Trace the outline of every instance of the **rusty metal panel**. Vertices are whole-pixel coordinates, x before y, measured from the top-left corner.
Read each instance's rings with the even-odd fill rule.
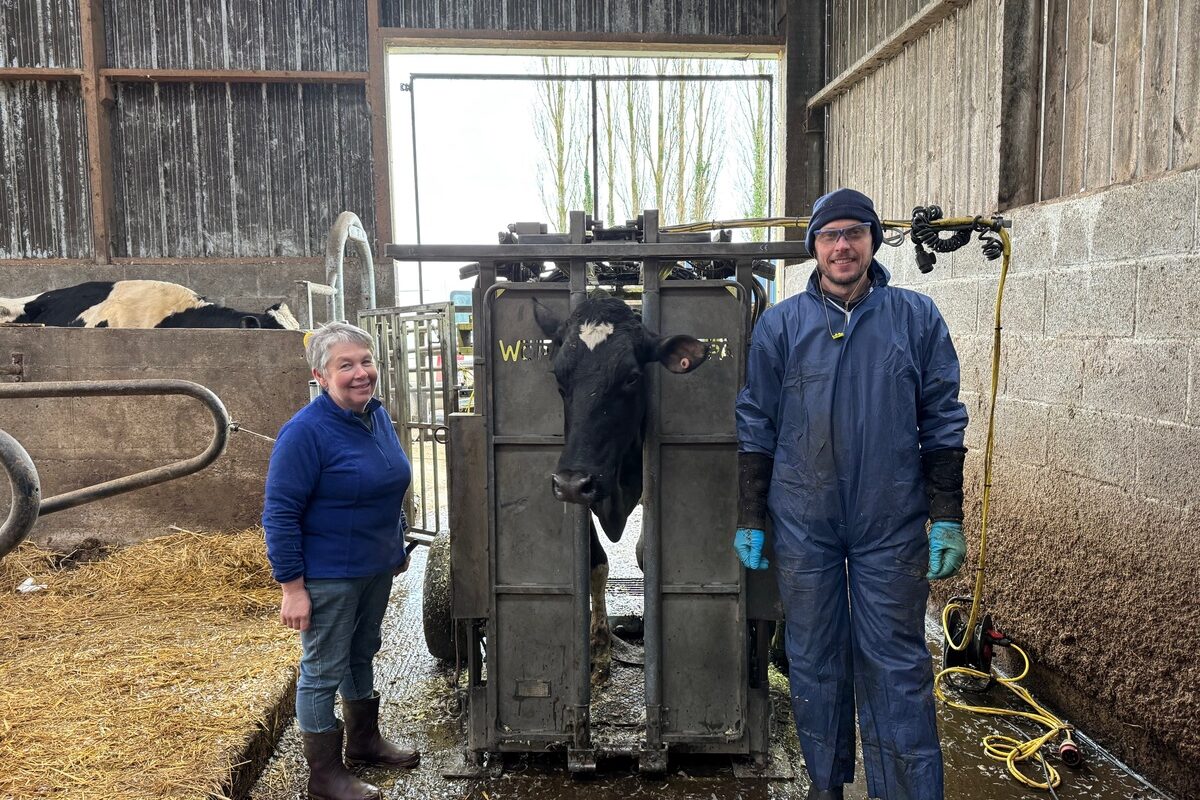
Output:
[[[301,0],[225,0],[197,3],[190,0],[104,0],[108,65],[114,68],[270,70],[365,71],[367,62],[366,5],[362,0],[335,0],[312,3]],[[38,0],[43,3],[64,3],[78,0]]]
[[[323,255],[327,232],[337,214],[347,209],[357,212],[370,232],[375,224],[371,178],[370,120],[363,87],[341,85],[130,83],[116,85],[113,114],[114,190],[116,213],[113,235],[115,255],[137,257],[282,257]]]
[[[381,25],[388,27],[438,29],[536,31],[610,35],[633,34],[692,35],[727,37],[776,35],[774,0],[619,0],[604,3],[593,0],[381,0]]]
[[[21,82],[0,82],[0,258],[81,258],[91,255],[90,213],[85,130],[79,85],[74,82]]]
[[[0,2],[0,67],[81,67],[81,50],[78,0],[17,0],[17,2]]]

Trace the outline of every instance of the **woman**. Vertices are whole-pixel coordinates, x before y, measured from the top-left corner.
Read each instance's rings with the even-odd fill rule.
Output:
[[[407,569],[402,504],[412,473],[388,415],[374,395],[378,374],[372,353],[373,340],[364,330],[346,323],[332,322],[313,333],[305,353],[322,393],[282,427],[270,459],[263,520],[272,575],[282,586],[281,622],[300,632],[303,650],[296,696],[296,712],[310,773],[308,793],[315,800],[362,800],[381,796],[379,789],[348,772],[346,764],[409,768],[417,766],[420,754],[399,748],[381,737],[378,727],[379,695],[374,691],[372,661],[381,644],[381,625],[394,576]],[[334,696],[341,691],[345,729],[334,714]],[[342,757],[343,729],[345,733],[345,763]]]

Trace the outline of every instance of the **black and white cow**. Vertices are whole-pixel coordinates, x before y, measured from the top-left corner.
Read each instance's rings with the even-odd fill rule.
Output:
[[[590,507],[610,541],[619,542],[627,519],[642,497],[643,451],[647,397],[643,370],[657,362],[676,373],[688,373],[702,364],[708,356],[707,345],[688,335],[661,337],[645,328],[639,316],[619,298],[604,297],[585,300],[564,322],[535,300],[535,320],[552,342],[552,366],[564,406],[564,445],[551,481],[555,498]],[[596,671],[602,678],[608,672],[611,643],[605,599],[609,563],[593,524],[591,534],[592,653]]]
[[[262,328],[298,330],[299,324],[286,305],[280,302],[261,313],[245,312],[214,304],[187,287],[167,282],[150,280],[122,280],[113,282],[95,281],[21,298],[0,298],[0,323],[31,323],[52,326],[103,328]]]

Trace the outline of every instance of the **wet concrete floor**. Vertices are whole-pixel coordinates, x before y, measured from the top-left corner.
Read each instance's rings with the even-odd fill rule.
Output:
[[[729,757],[671,757],[669,773],[663,778],[643,778],[630,760],[601,761],[597,776],[577,780],[567,773],[565,755],[506,755],[498,777],[446,780],[441,771],[460,761],[466,741],[453,697],[452,674],[442,669],[426,651],[421,624],[421,591],[425,549],[417,548],[410,570],[395,581],[390,610],[384,624],[384,646],[377,659],[376,686],[383,695],[382,722],[386,735],[422,750],[422,764],[415,770],[398,774],[368,768],[362,776],[384,788],[387,800],[418,798],[471,798],[475,800],[559,800],[623,800],[646,797],[686,800],[779,800],[805,797],[808,787],[785,693],[777,679],[772,685],[772,737],[770,779],[735,777]],[[980,742],[987,734],[1000,733],[1025,738],[1039,731],[1024,724],[1021,735],[1006,721],[953,710],[939,704],[939,723],[946,763],[946,800],[1004,800],[1051,796],[1046,792],[1026,788],[1008,776],[1004,764],[985,758]],[[1167,800],[1169,796],[1154,789],[1093,746],[1084,743],[1085,765],[1073,771],[1049,756],[1064,778],[1055,795],[1064,800]],[[596,735],[625,736],[636,740],[642,677],[638,668],[616,665],[609,689],[597,692],[592,705]],[[254,800],[280,800],[305,797],[306,770],[294,721],[249,796]],[[609,595],[610,615],[640,611],[640,597],[626,589],[639,578],[632,556],[634,537],[626,537],[610,556],[614,581]],[[846,800],[867,800],[860,762],[855,783],[847,787]],[[940,635],[933,621],[927,628],[936,666],[940,666]],[[1002,690],[993,690],[982,705],[1003,704]]]

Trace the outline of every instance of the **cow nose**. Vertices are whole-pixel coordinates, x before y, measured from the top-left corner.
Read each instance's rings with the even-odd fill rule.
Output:
[[[581,504],[589,504],[595,499],[596,491],[596,486],[593,476],[586,473],[574,471],[564,471],[552,475],[553,494],[559,501]]]

